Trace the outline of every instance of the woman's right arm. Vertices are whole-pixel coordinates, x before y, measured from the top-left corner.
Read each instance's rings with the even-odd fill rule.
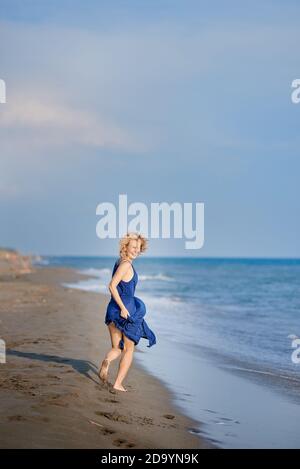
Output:
[[[128,261],[122,261],[117,269],[110,282],[108,287],[114,299],[120,308],[121,312],[121,316],[126,319],[128,315],[130,315],[124,304],[121,299],[121,298],[117,289],[117,286],[119,283],[123,278],[128,270],[130,266],[130,262]]]

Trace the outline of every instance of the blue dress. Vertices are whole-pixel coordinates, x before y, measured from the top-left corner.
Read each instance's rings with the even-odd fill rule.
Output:
[[[138,281],[138,275],[132,264],[134,274],[132,278],[129,282],[121,280],[117,286],[118,292],[125,306],[129,313],[127,320],[120,315],[120,308],[114,299],[112,295],[107,307],[105,319],[105,324],[108,325],[112,321],[120,331],[137,345],[141,337],[142,338],[148,339],[149,343],[146,347],[150,347],[156,343],[156,336],[147,324],[144,318],[146,312],[146,308],[143,301],[134,295],[136,286]],[[117,269],[121,259],[118,259],[115,263],[113,268],[112,277]],[[124,342],[122,338],[119,343],[119,348],[123,350],[124,346]]]

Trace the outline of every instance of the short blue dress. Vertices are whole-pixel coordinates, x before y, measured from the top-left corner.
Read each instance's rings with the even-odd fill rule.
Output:
[[[146,308],[144,302],[134,295],[136,286],[138,281],[138,275],[132,264],[134,274],[132,278],[129,282],[121,280],[117,286],[117,289],[124,304],[129,313],[127,320],[120,315],[120,308],[114,299],[112,295],[107,307],[105,318],[105,324],[107,325],[112,322],[113,322],[118,329],[122,331],[124,335],[134,342],[136,346],[141,338],[148,339],[149,343],[146,347],[150,347],[156,343],[156,336],[147,324],[144,318],[146,312]],[[117,269],[122,258],[119,258],[115,263],[113,268],[112,277]],[[122,338],[119,343],[119,348],[123,350],[124,346],[124,342]]]

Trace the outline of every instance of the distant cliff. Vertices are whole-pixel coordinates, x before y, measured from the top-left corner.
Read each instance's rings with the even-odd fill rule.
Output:
[[[34,270],[32,264],[32,256],[28,255],[23,255],[14,249],[8,248],[0,248],[0,277],[4,276],[8,276],[17,277],[20,275],[32,272]]]

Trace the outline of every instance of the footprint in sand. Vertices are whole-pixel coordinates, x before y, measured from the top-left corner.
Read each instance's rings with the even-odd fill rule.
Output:
[[[131,423],[131,421],[128,417],[124,415],[118,414],[114,412],[113,413],[109,412],[96,411],[95,414],[99,416],[103,416],[110,420],[115,421],[121,422],[129,424]]]
[[[49,374],[45,377],[52,379],[61,380],[61,377],[60,377],[56,375]]]
[[[116,431],[109,428],[103,426],[103,425],[92,420],[89,420],[90,423],[94,425],[100,430],[101,434],[106,435],[111,435],[115,433],[116,433]],[[100,426],[101,428],[101,429],[99,428]]]
[[[151,418],[145,417],[141,417],[138,419],[140,424],[143,425],[153,425],[153,419]]]
[[[64,407],[68,407],[70,406],[66,403],[60,401],[54,401],[56,402],[51,402],[48,404]]]
[[[99,399],[99,400],[110,403],[117,403],[121,402],[117,400],[112,398],[105,398],[102,400],[103,399]]]
[[[60,394],[56,394],[58,395],[53,395],[48,397],[45,401],[44,404],[47,405],[47,404],[60,406],[63,407],[68,407],[69,405],[69,404],[65,402]]]
[[[102,430],[101,428],[101,433],[104,435],[111,435],[117,432],[113,430],[108,428],[103,428]]]
[[[100,380],[98,384],[94,386],[96,390],[99,389],[99,385],[101,389],[109,390],[110,392],[110,390],[115,392],[114,388],[113,387],[112,383],[111,383],[108,381],[106,381]]]
[[[169,419],[173,419],[176,417],[174,415],[170,414],[167,414],[163,415],[164,418]]]
[[[113,443],[114,446],[126,448],[132,448],[136,446],[135,444],[124,439],[120,438],[117,439],[113,441]]]
[[[6,418],[10,421],[26,421],[27,419],[27,418],[21,415],[11,415],[13,416],[9,416]]]

